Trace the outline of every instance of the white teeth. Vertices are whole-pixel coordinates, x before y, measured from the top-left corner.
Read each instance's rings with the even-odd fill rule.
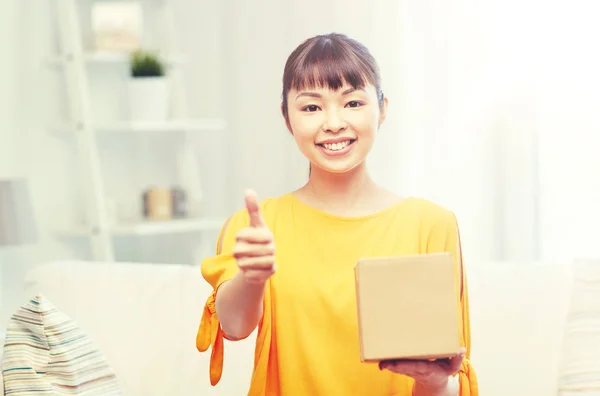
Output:
[[[350,141],[342,141],[344,142],[332,143],[326,143],[322,145],[329,150],[334,151],[342,150],[350,144]]]

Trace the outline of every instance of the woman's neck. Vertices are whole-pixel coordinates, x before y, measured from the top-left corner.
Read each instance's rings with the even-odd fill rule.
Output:
[[[348,172],[335,174],[328,172],[313,166],[311,172],[309,180],[305,187],[313,196],[321,201],[325,204],[336,203],[351,204],[360,199],[371,194],[377,187],[367,171],[366,166],[363,164]]]
[[[362,164],[351,171],[341,174],[330,173],[316,167],[312,168],[308,183],[293,194],[298,198],[318,209],[336,215],[350,217],[367,215],[382,210],[397,202],[400,198],[380,187],[373,181],[366,168],[366,164]]]

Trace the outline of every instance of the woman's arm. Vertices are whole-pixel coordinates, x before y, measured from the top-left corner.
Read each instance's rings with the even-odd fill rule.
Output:
[[[256,196],[251,190],[245,194],[246,206],[249,216],[249,226],[238,231],[236,235],[236,241],[232,254],[236,260],[239,270],[232,279],[222,284],[217,291],[215,304],[215,308],[223,331],[232,340],[247,338],[258,325],[263,313],[264,286],[275,271],[275,248],[272,234],[268,228],[262,216]]]
[[[252,333],[258,324],[263,313],[264,284],[253,284],[245,281],[242,272],[238,272],[233,279],[222,284],[217,293],[215,305],[218,317],[223,331],[229,339],[234,340],[244,339]]]

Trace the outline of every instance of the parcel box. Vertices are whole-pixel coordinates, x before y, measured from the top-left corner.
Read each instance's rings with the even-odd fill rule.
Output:
[[[356,292],[361,361],[366,362],[375,362],[388,359],[423,359],[444,358],[456,355],[460,348],[460,303],[457,279],[451,253],[436,253],[393,257],[364,258],[359,260],[355,268]]]

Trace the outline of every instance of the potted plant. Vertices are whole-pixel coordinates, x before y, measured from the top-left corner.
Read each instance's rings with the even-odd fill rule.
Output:
[[[130,109],[132,121],[163,121],[168,118],[170,93],[168,81],[165,71],[165,66],[163,62],[157,54],[146,51],[139,50],[131,54],[130,63],[131,68],[130,89]]]

